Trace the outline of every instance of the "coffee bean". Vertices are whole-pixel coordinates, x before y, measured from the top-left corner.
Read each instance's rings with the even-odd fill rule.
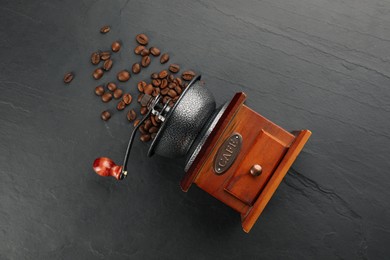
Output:
[[[179,96],[175,96],[177,97],[173,98],[173,102],[175,102],[181,97]]]
[[[145,47],[146,46],[140,45],[139,45],[134,49],[134,53],[138,55],[140,55],[143,49],[144,51]]]
[[[117,79],[122,82],[125,82],[129,80],[131,76],[130,77],[130,73],[126,70],[124,70],[120,71],[117,75]]]
[[[66,73],[63,79],[64,83],[68,84],[69,83],[73,80],[74,76],[75,75],[71,72],[67,73]]]
[[[158,124],[155,118],[155,116],[151,116],[150,118],[153,126],[158,126]]]
[[[111,114],[107,111],[103,111],[101,114],[101,118],[103,121],[107,121],[111,118]]]
[[[155,87],[159,87],[161,83],[161,80],[159,79],[156,79],[152,80],[152,85]]]
[[[160,79],[163,79],[167,77],[168,75],[168,71],[166,70],[162,70],[158,75]]]
[[[110,59],[111,55],[110,52],[106,51],[105,52],[101,52],[100,55],[100,59],[104,61]]]
[[[112,94],[108,92],[105,92],[101,97],[102,101],[105,103],[106,103],[112,100]]]
[[[117,85],[115,83],[111,82],[109,82],[106,86],[109,90],[113,92],[117,89]]]
[[[183,82],[181,78],[175,78],[174,81],[177,85],[182,86],[182,85]]]
[[[154,97],[158,96],[160,92],[160,88],[154,88],[152,95]]]
[[[164,53],[160,58],[160,63],[163,64],[169,61],[169,55],[166,53]]]
[[[153,127],[150,127],[148,131],[150,134],[155,133],[157,133],[159,129],[159,128],[155,126],[151,126]]]
[[[151,60],[152,59],[148,56],[144,56],[142,59],[141,63],[142,67],[146,67],[150,64]]]
[[[172,107],[174,106],[174,104],[173,100],[170,100],[169,102],[169,106]]]
[[[161,95],[165,95],[168,94],[168,93],[170,89],[169,88],[165,88],[160,91]]]
[[[140,93],[138,96],[137,102],[140,103],[142,98],[144,95],[143,93]]]
[[[122,95],[123,91],[122,90],[118,88],[118,89],[115,90],[113,94],[113,96],[115,99],[119,99]]]
[[[134,128],[135,127],[139,124],[140,120],[141,119],[136,119],[133,124]]]
[[[144,129],[147,131],[151,128],[152,124],[151,120],[149,119],[147,119],[144,124]]]
[[[101,68],[97,68],[93,73],[93,77],[96,81],[97,80],[99,79],[103,76],[104,72]]]
[[[141,135],[140,139],[142,142],[146,142],[150,141],[151,137],[152,136],[148,134],[144,134],[142,135]]]
[[[112,43],[111,48],[113,52],[118,52],[120,50],[121,46],[120,42],[116,41]]]
[[[192,80],[195,76],[196,75],[195,72],[194,72],[190,70],[186,71],[185,70],[182,74],[182,78],[187,81],[188,81]]]
[[[158,79],[158,73],[152,73],[151,76],[152,79]]]
[[[111,59],[107,59],[109,60],[104,61],[103,68],[104,70],[108,71],[112,68],[113,64],[113,61]]]
[[[177,85],[174,89],[179,96],[182,92],[182,91],[181,87]]]
[[[175,90],[174,89],[170,89],[172,90],[169,90],[168,95],[169,96],[173,98],[177,96],[177,94]]]
[[[173,82],[172,82],[168,84],[168,88],[173,89],[177,86],[177,84]]]
[[[169,71],[173,72],[171,73],[176,73],[180,71],[180,69],[179,65],[175,64],[171,64],[169,67]]]
[[[144,88],[146,87],[147,83],[144,81],[140,81],[139,83],[138,81],[137,87],[139,91],[140,92],[144,92]]]
[[[175,78],[174,75],[170,74],[168,77],[168,81],[171,82],[173,82]]]
[[[94,52],[93,54],[92,52],[91,58],[91,62],[93,65],[97,65],[100,61],[100,56],[99,52]]]
[[[186,82],[186,83],[183,84],[183,88],[185,88],[190,84]]]
[[[130,110],[129,110],[127,114],[127,117],[128,121],[132,122],[132,121],[136,119],[137,116],[135,111],[134,110],[134,109]]]
[[[97,86],[95,89],[95,94],[98,96],[102,96],[104,93],[104,87],[100,85],[101,86]]]
[[[139,128],[139,132],[140,131],[142,135],[147,134],[148,134],[148,131],[145,130],[144,125],[143,123]]]
[[[156,137],[157,133],[152,133],[151,135],[151,139],[154,139]]]
[[[139,44],[143,45],[147,45],[148,43],[148,37],[144,34],[139,34],[136,36],[136,40]]]
[[[121,111],[122,110],[126,107],[126,105],[124,101],[122,100],[118,102],[117,106],[117,110]]]
[[[159,49],[155,47],[151,47],[149,50],[152,55],[157,57],[158,56],[160,55],[160,50]]]
[[[146,48],[142,50],[140,54],[142,55],[140,56],[148,56],[150,52],[148,52],[150,51]]]
[[[132,71],[134,74],[138,74],[141,70],[141,67],[139,63],[134,63],[132,66]]]
[[[110,30],[110,26],[106,25],[104,26],[100,29],[100,31],[103,35],[104,34],[109,32]]]
[[[127,93],[123,95],[122,99],[126,105],[129,105],[130,104],[132,100],[132,96],[128,93]]]
[[[166,88],[168,86],[168,82],[167,79],[163,79],[161,82],[160,87],[162,89]]]
[[[164,105],[165,104],[170,100],[170,97],[169,96],[165,96],[162,101]]]
[[[141,115],[145,115],[148,111],[147,107],[146,106],[142,106],[140,112]]]
[[[150,84],[148,84],[148,85],[144,87],[144,93],[148,95],[151,95],[153,91],[153,86]]]

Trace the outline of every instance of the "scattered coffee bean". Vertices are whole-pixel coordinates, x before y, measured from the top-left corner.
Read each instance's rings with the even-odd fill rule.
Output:
[[[105,52],[101,52],[100,55],[100,59],[104,61],[110,59],[111,55],[110,52],[106,51]]]
[[[141,126],[140,124],[139,131],[140,131],[142,135],[147,134],[149,133],[147,132],[149,131],[145,130],[144,125],[143,123]]]
[[[104,93],[104,87],[100,85],[101,86],[97,86],[95,89],[95,94],[98,96],[102,96]]]
[[[154,116],[151,116],[150,118],[153,126],[158,126],[158,124]]]
[[[118,89],[115,90],[113,94],[113,96],[115,99],[119,99],[122,95],[123,91],[122,90],[118,88]]]
[[[148,111],[147,107],[143,106],[142,106],[140,110],[140,114],[143,115],[145,115]]]
[[[97,65],[100,61],[100,56],[99,52],[94,52],[93,54],[92,52],[91,58],[91,62],[93,65]]]
[[[142,59],[141,63],[142,67],[146,67],[149,66],[150,62],[151,62],[151,58],[148,56],[144,56]]]
[[[118,52],[120,50],[121,46],[120,42],[116,41],[112,43],[111,48],[113,52]]]
[[[158,73],[152,73],[151,76],[152,79],[158,79]]]
[[[170,99],[170,97],[168,96],[164,96],[163,101],[162,99],[163,104],[166,104]]]
[[[134,50],[134,53],[138,55],[142,54],[141,53],[145,48],[146,47],[142,45],[138,45]]]
[[[120,71],[117,75],[117,79],[122,82],[125,82],[129,80],[130,78],[130,74],[127,70],[124,70]]]
[[[155,87],[159,87],[161,84],[161,80],[159,79],[156,79],[152,80],[152,85]]]
[[[181,78],[175,78],[174,81],[177,85],[182,85],[182,81],[183,82]]]
[[[160,50],[159,49],[155,47],[151,47],[149,50],[152,55],[156,57],[160,55]]]
[[[195,76],[196,75],[195,72],[191,71],[193,70],[187,70],[189,71],[184,71],[182,74],[182,78],[187,81],[188,81],[192,80]]]
[[[168,86],[168,82],[167,79],[163,79],[161,82],[160,87],[162,89],[166,88]]]
[[[151,95],[153,91],[153,86],[150,84],[148,84],[148,85],[144,87],[144,93],[148,95]]]
[[[174,89],[170,89],[172,90],[169,90],[168,95],[173,98],[177,96],[177,94],[175,90]]]
[[[161,89],[160,93],[163,95],[167,95],[170,89],[168,88],[163,88],[165,89]]]
[[[138,74],[141,70],[141,67],[139,63],[134,63],[132,66],[132,71],[134,74]]]
[[[99,79],[103,76],[104,72],[101,68],[97,68],[93,73],[93,77],[96,81],[97,80]]]
[[[151,129],[152,123],[150,119],[147,119],[144,124],[144,129],[147,131],[149,131],[150,127]],[[142,111],[142,108],[141,109]]]
[[[147,142],[151,139],[151,135],[147,134],[143,134],[142,136],[141,134],[140,140],[143,142]]]
[[[154,139],[156,137],[157,133],[152,133],[151,135],[151,139]]]
[[[173,100],[173,102],[176,102],[180,97],[181,96],[176,96]]]
[[[157,133],[159,129],[157,128],[159,127],[153,126],[151,127],[150,127],[148,131],[149,131],[150,134],[155,133]]]
[[[168,81],[171,82],[173,82],[175,78],[174,75],[170,74],[168,77]]]
[[[140,93],[138,96],[137,102],[140,103],[142,98],[144,94]]]
[[[127,93],[123,95],[122,99],[126,105],[129,105],[130,104],[132,100],[132,96],[128,93]]]
[[[139,124],[140,120],[141,119],[136,119],[133,124],[134,128],[135,127]]]
[[[132,121],[136,119],[137,116],[135,111],[134,110],[134,109],[130,110],[129,110],[127,114],[127,117],[128,121],[132,122]]]
[[[107,25],[106,25],[104,26],[100,29],[100,31],[103,35],[104,34],[108,33],[110,31],[110,27]]]
[[[103,68],[104,70],[108,71],[112,68],[113,64],[113,61],[111,59],[107,59],[109,60],[104,61]]]
[[[141,56],[148,56],[150,52],[149,51],[147,48],[145,48],[141,51],[140,55],[141,53]]]
[[[160,88],[154,88],[152,95],[154,97],[158,96],[160,93]]]
[[[107,121],[111,118],[111,114],[107,111],[103,111],[101,114],[101,118],[103,121]]]
[[[163,64],[164,64],[169,61],[169,55],[166,53],[164,53],[160,58],[160,63]]]
[[[148,43],[148,37],[144,34],[139,34],[136,36],[136,40],[139,44],[143,45],[147,45]]]
[[[178,84],[174,89],[179,96],[182,92],[182,90],[180,86]]]
[[[177,84],[173,82],[172,82],[168,84],[168,88],[173,89],[175,88]]]
[[[169,71],[173,72],[171,73],[176,73],[180,71],[180,69],[179,65],[175,64],[171,64],[169,67]]]
[[[110,82],[106,85],[109,90],[113,92],[117,89],[117,85],[115,83],[111,82]]]
[[[160,79],[163,79],[167,77],[168,75],[168,71],[166,70],[162,70],[158,75]]]
[[[112,100],[112,94],[108,92],[105,92],[101,97],[102,101],[105,103],[106,103]]]
[[[120,101],[119,101],[116,108],[118,108],[116,109],[120,111],[123,110],[126,106],[126,105],[124,101],[122,100]]]
[[[66,73],[63,79],[64,83],[68,84],[69,83],[73,80],[74,76],[75,75],[71,72],[67,73]]]

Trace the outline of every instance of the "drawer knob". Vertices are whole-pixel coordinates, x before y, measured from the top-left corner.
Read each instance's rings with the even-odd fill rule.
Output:
[[[254,176],[259,176],[262,172],[262,167],[258,164],[256,164],[252,166],[250,170],[250,174]]]

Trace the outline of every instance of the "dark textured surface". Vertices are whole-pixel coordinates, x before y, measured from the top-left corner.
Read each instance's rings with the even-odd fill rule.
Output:
[[[351,0],[173,1],[10,1],[0,0],[0,17],[0,255],[0,259],[172,259],[176,258],[215,259],[388,259],[390,254],[390,175],[390,136],[390,2],[382,0],[358,1]],[[287,129],[309,128],[314,132],[312,137],[249,235],[241,231],[239,215],[196,187],[184,194],[177,185],[183,173],[183,161],[146,157],[147,146],[137,142],[131,161],[130,176],[123,182],[101,178],[92,172],[91,165],[95,157],[105,155],[121,162],[131,127],[126,121],[124,113],[115,113],[108,123],[101,122],[99,113],[107,107],[114,108],[114,102],[104,105],[92,92],[97,83],[90,77],[93,67],[89,62],[89,55],[94,50],[107,48],[113,40],[121,39],[125,47],[114,57],[115,63],[112,71],[103,77],[101,83],[113,79],[116,72],[137,60],[129,49],[134,47],[134,35],[140,32],[146,32],[153,43],[171,54],[171,60],[201,73],[219,105],[232,97],[236,91],[245,91],[248,95],[247,105]],[[62,77],[69,69],[77,72],[74,81],[67,86],[62,83]],[[147,75],[140,74],[121,86],[135,94],[135,82]],[[112,24],[112,32],[102,36],[98,31],[103,24]],[[146,74],[163,67],[155,59]]]

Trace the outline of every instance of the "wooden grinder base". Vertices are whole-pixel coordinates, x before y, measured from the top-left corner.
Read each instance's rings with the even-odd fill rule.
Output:
[[[196,183],[199,187],[235,210],[241,213],[242,227],[245,232],[249,232],[269,201],[294,161],[311,135],[309,130],[296,131],[291,133],[278,126],[252,110],[243,104],[246,98],[245,94],[241,92],[236,94],[231,101],[212,132],[206,141],[192,165],[183,178],[180,184],[183,191],[188,191],[192,183]],[[215,157],[221,145],[234,133],[242,135],[242,146],[234,162],[228,170],[221,175],[217,175],[214,170],[214,163]],[[253,165],[261,165],[262,171],[259,176],[251,175],[250,170]]]

